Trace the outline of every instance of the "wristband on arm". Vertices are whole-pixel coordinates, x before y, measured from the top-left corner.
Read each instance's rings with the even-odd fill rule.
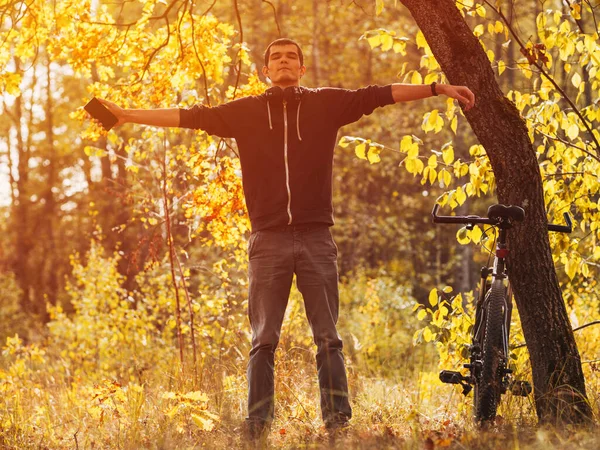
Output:
[[[436,86],[437,84],[436,82],[432,82],[430,86],[431,88],[432,96],[438,96],[438,94],[436,90]]]

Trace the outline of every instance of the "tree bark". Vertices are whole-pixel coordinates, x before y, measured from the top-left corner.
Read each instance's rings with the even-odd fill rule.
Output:
[[[418,24],[450,83],[469,86],[476,96],[476,106],[465,114],[475,135],[486,150],[495,175],[499,203],[518,205],[524,208],[526,215],[525,221],[511,229],[509,236],[509,271],[531,361],[537,416],[543,422],[579,423],[589,421],[592,415],[587,399],[581,361],[555,272],[549,242],[541,176],[533,147],[529,139],[526,125],[513,103],[506,98],[496,82],[490,63],[481,46],[452,0],[402,0]]]

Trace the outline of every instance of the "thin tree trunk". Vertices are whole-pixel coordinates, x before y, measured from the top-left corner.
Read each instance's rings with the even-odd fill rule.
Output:
[[[507,54],[506,59],[509,69],[506,74],[507,91],[513,88],[515,80],[515,70],[512,70],[512,67],[516,67],[515,46],[513,40],[511,39],[507,47]],[[508,8],[509,8],[508,15],[509,20],[512,26],[515,16],[515,7],[513,1],[510,1]],[[535,19],[534,24],[535,26]]]
[[[402,0],[417,22],[448,79],[452,84],[469,86],[476,94],[476,107],[465,114],[479,141],[485,148],[496,178],[498,199],[501,203],[519,205],[525,209],[526,217],[523,223],[513,228],[509,234],[510,257],[509,264],[511,279],[531,360],[537,414],[541,421],[582,422],[588,421],[592,415],[587,399],[580,358],[557,279],[550,249],[541,178],[537,161],[525,124],[514,104],[505,97],[495,80],[491,65],[477,39],[466,24],[453,0]]]
[[[30,202],[28,186],[29,170],[29,150],[24,141],[22,130],[23,112],[23,96],[19,95],[15,100],[14,107],[14,123],[16,130],[16,146],[18,158],[17,167],[18,178],[16,182],[17,190],[15,201],[12,206],[13,210],[11,216],[15,219],[11,226],[15,236],[14,272],[17,283],[21,290],[20,306],[24,312],[31,312],[32,308],[31,301],[31,288],[30,281],[29,260],[32,244],[29,231]],[[20,60],[15,57],[15,73],[20,71]]]
[[[313,11],[313,22],[312,45],[312,66],[311,70],[313,74],[314,80],[314,86],[319,86],[321,81],[320,66],[319,39],[319,6],[320,0],[313,0],[312,5]]]
[[[48,155],[47,178],[46,189],[43,195],[45,200],[44,209],[42,220],[45,225],[46,231],[44,239],[44,251],[45,255],[43,259],[45,267],[42,276],[42,285],[50,303],[54,305],[56,301],[58,289],[58,274],[56,270],[57,265],[54,227],[57,211],[53,190],[57,183],[56,151],[54,145],[53,120],[53,109],[51,79],[51,62],[48,54],[47,69],[47,98],[45,116],[46,114],[46,135],[48,147]],[[46,314],[45,302],[41,301],[44,298],[39,298],[40,304],[35,305],[38,314]]]
[[[460,292],[467,292],[475,288],[471,275],[472,271],[472,265],[471,263],[473,254],[471,245],[461,246],[458,279],[455,281]],[[454,144],[455,152],[458,151],[458,154],[469,155],[466,143],[463,134],[457,133],[454,139]],[[466,203],[460,206],[457,212],[459,214],[468,214],[467,206]],[[464,119],[459,114],[457,117],[457,132],[460,128]],[[464,298],[464,302],[466,302],[467,298]]]

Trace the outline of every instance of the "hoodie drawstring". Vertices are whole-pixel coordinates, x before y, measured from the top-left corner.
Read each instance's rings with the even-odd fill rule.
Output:
[[[302,140],[300,133],[300,127],[299,123],[300,119],[300,113],[301,99],[298,104],[297,111],[297,134],[299,141],[303,141]]]
[[[301,135],[300,132],[300,115],[301,99],[300,99],[298,104],[297,111],[297,118],[296,122],[297,126],[297,131],[298,141],[302,141]],[[267,108],[268,112],[269,126],[270,130],[273,130],[272,120],[269,100],[267,100]]]
[[[270,104],[268,100],[267,99],[267,104],[268,114],[269,124],[270,130],[273,130],[272,121],[271,117]]]

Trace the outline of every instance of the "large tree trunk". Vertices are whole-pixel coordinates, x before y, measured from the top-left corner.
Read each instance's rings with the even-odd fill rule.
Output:
[[[526,125],[515,106],[503,94],[496,81],[489,61],[477,39],[469,28],[452,0],[402,0],[418,24],[450,83],[469,86],[476,95],[476,106],[466,116],[478,140],[485,148],[496,178],[498,199],[501,203],[519,205],[525,209],[526,218],[523,223],[513,228],[509,234],[510,255],[509,260],[510,275],[531,361],[537,414],[541,421],[581,422],[591,419],[591,411],[586,399],[585,385],[580,358],[557,279],[550,249],[541,178],[534,150],[528,136]]]

